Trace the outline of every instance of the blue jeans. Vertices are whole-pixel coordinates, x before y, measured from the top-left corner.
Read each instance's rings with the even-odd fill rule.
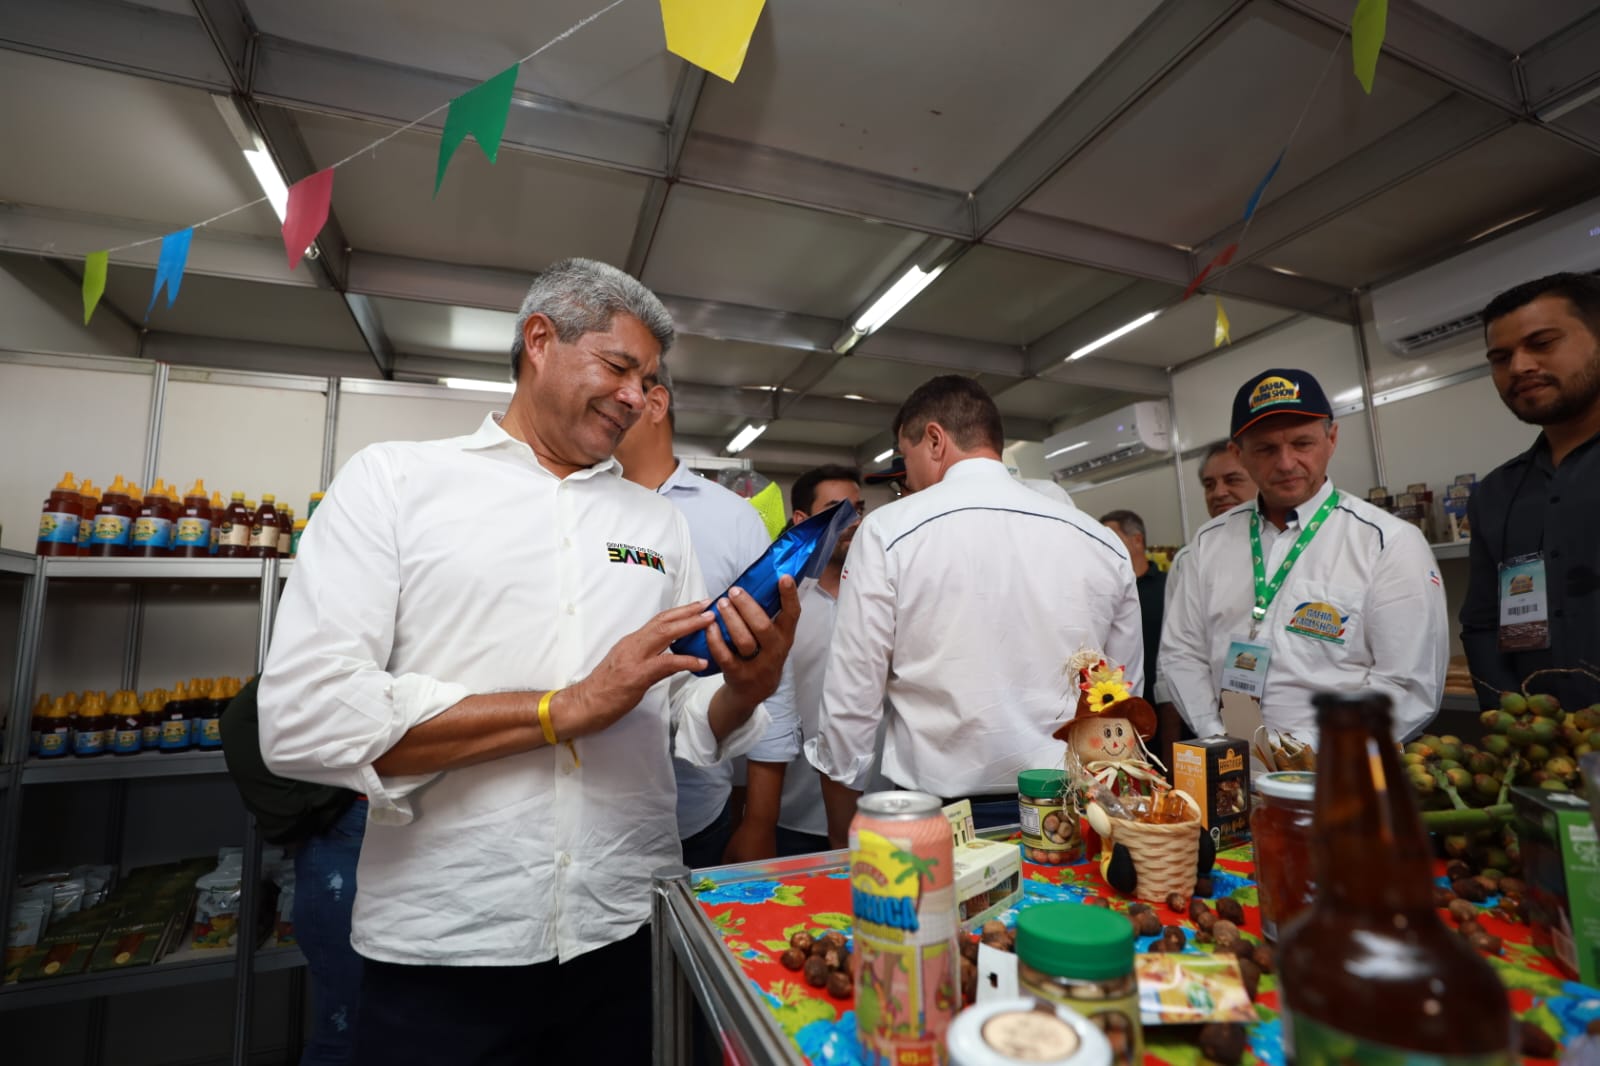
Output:
[[[307,961],[310,976],[311,1028],[300,1062],[301,1066],[344,1066],[351,1061],[364,963],[350,943],[353,904],[356,892],[356,869],[368,813],[368,801],[358,798],[331,828],[302,842],[295,856],[295,892],[293,915],[296,939]]]

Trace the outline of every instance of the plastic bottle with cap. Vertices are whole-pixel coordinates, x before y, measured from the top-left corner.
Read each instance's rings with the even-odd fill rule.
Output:
[[[214,557],[219,554],[220,532],[226,517],[227,506],[222,497],[220,491],[212,491],[210,501],[210,518],[211,522],[210,537],[210,555]]]
[[[106,697],[104,692],[85,692],[82,703],[74,716],[73,729],[72,754],[79,757],[93,757],[105,754],[107,747],[106,729],[109,719]]]
[[[319,491],[310,494],[308,507],[306,517],[308,521],[313,515],[322,502],[325,496],[324,492]]]
[[[49,495],[43,506],[39,522],[36,554],[43,556],[74,556],[78,554],[77,546],[81,524],[83,520],[83,499],[73,473],[68,470]]]
[[[167,557],[170,553],[170,542],[173,520],[164,481],[158,478],[139,504],[131,538],[130,554],[137,557]]]
[[[113,695],[111,707],[110,733],[108,747],[114,756],[138,755],[143,747],[143,722],[136,694],[128,690],[121,690]]]
[[[289,553],[290,557],[297,556],[301,540],[308,523],[308,519],[295,519]]]
[[[146,692],[140,703],[141,737],[141,750],[159,750],[164,718],[165,705],[169,701],[166,689],[154,689]]]
[[[35,702],[30,723],[30,736],[29,753],[30,757],[38,757],[40,749],[40,738],[48,723],[48,716],[52,703],[52,699],[48,693],[40,693]]]
[[[293,508],[280,508],[279,513],[279,529],[277,549],[279,557],[289,557],[292,551],[293,532],[296,521]]]
[[[260,505],[254,513],[249,544],[250,556],[260,558],[275,558],[278,554],[278,542],[280,531],[280,517],[273,494],[263,494]]]
[[[183,499],[175,524],[173,542],[173,555],[190,558],[209,556],[211,549],[211,505],[203,480],[197,478]]]
[[[250,551],[250,532],[252,519],[243,492],[234,492],[224,511],[217,553],[219,557],[232,558],[247,556]]]
[[[41,731],[40,746],[38,757],[42,759],[50,759],[68,756],[71,749],[72,712],[68,709],[65,697],[58,697],[52,701],[48,710],[44,717],[44,725]]]
[[[89,554],[89,540],[93,530],[95,517],[100,501],[100,492],[90,479],[85,478],[78,489],[82,503],[81,509],[82,519],[79,524],[77,538],[77,549],[76,554],[81,556]]]
[[[134,517],[130,487],[119,473],[98,504],[89,544],[89,555],[103,557],[120,557],[129,555],[129,545]]]

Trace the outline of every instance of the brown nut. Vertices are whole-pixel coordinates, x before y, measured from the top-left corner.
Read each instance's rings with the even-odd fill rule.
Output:
[[[1213,895],[1214,887],[1212,878],[1208,877],[1197,878],[1195,892],[1198,895],[1209,898]]]
[[[1136,933],[1141,937],[1157,936],[1161,934],[1163,926],[1159,917],[1152,911],[1144,911],[1134,917],[1134,925]]]
[[[1220,1066],[1232,1066],[1241,1060],[1246,1046],[1246,1031],[1242,1025],[1235,1023],[1210,1023],[1201,1028],[1198,1038],[1199,1047],[1205,1059]]]
[[[1216,916],[1209,905],[1198,897],[1190,899],[1187,914],[1189,919],[1199,925],[1203,915],[1210,914],[1214,920]]]
[[[1477,878],[1463,878],[1453,881],[1450,889],[1460,898],[1475,903],[1481,903],[1487,899],[1489,892]]]
[[[1442,886],[1436,885],[1433,890],[1433,898],[1434,906],[1439,909],[1444,909],[1448,907],[1451,901],[1457,898],[1451,890]]]
[[[825,942],[835,948],[840,950],[844,950],[848,943],[848,939],[843,932],[836,930],[829,930],[820,938]]]
[[[1152,910],[1149,904],[1141,902],[1133,902],[1127,908],[1127,914],[1131,917],[1136,916],[1137,914]]]
[[[809,953],[816,939],[808,932],[804,931],[800,931],[793,934],[790,938],[789,942],[791,947],[797,949],[803,953]]]
[[[990,919],[983,924],[980,928],[982,938],[986,941],[994,937],[1002,936],[1007,932],[1006,927],[1003,922],[995,919]]]
[[[1499,879],[1487,877],[1480,875],[1472,879],[1483,889],[1486,897],[1499,894]]]
[[[1215,923],[1220,920],[1216,913],[1208,909],[1199,914],[1194,920],[1200,932],[1209,934]]]
[[[1511,877],[1504,877],[1499,881],[1498,890],[1500,895],[1514,899],[1521,899],[1526,890],[1525,882]]]
[[[1451,901],[1448,910],[1449,914],[1459,923],[1476,920],[1479,914],[1478,908],[1473,904],[1463,899],[1456,899]]]
[[[1522,1021],[1518,1023],[1520,1050],[1522,1055],[1526,1057],[1547,1059],[1555,1057],[1558,1049],[1556,1041],[1542,1028],[1528,1021]]]
[[[1503,945],[1500,938],[1484,932],[1470,937],[1469,941],[1476,951],[1489,955],[1500,955]]]
[[[787,970],[798,971],[804,966],[807,957],[803,952],[796,948],[791,947],[783,952],[780,958],[780,962]]]
[[[970,1002],[975,999],[978,971],[974,961],[963,958],[960,967],[962,995],[965,1001]]]
[[[1166,898],[1166,904],[1169,910],[1177,914],[1183,914],[1187,911],[1188,899],[1182,893],[1172,892]]]
[[[1242,937],[1238,926],[1234,923],[1225,919],[1218,919],[1211,928],[1210,935],[1220,951],[1231,951],[1234,945],[1241,943]]]
[[[846,953],[836,948],[829,948],[821,957],[830,971],[835,971],[848,966]]]
[[[1258,944],[1253,949],[1251,954],[1247,960],[1242,958],[1240,962],[1251,961],[1261,972],[1270,974],[1275,972],[1275,956],[1272,948],[1264,944]]]
[[[1230,953],[1240,958],[1249,957],[1253,958],[1256,945],[1241,934],[1241,938],[1226,949]]]
[[[826,985],[830,971],[823,959],[817,956],[812,956],[806,960],[803,968],[806,982],[813,987],[821,988]]]
[[[1169,950],[1180,951],[1187,945],[1187,936],[1184,930],[1178,926],[1167,926],[1162,930],[1161,937],[1162,941],[1173,946]]]
[[[1445,870],[1446,876],[1451,882],[1473,876],[1475,872],[1470,865],[1461,859],[1453,859],[1447,863]]]
[[[853,994],[853,980],[849,971],[835,971],[828,976],[826,987],[830,996],[840,999],[849,999]]]
[[[1218,917],[1232,922],[1237,925],[1243,925],[1245,917],[1242,905],[1230,896],[1216,901],[1215,908]]]
[[[976,963],[978,955],[979,942],[969,937],[963,936],[960,940],[960,952],[963,958]]]
[[[1252,959],[1239,959],[1240,972],[1246,990],[1252,1002],[1256,1001],[1258,993],[1260,980],[1263,973],[1262,968]]]
[[[1109,909],[1110,905],[1106,899],[1098,896],[1086,897],[1083,901],[1084,905]]]

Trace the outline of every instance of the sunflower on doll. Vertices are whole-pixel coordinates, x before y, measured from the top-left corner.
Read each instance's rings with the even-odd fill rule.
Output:
[[[1172,789],[1165,778],[1165,768],[1145,746],[1157,730],[1155,708],[1131,692],[1122,665],[1109,663],[1100,652],[1090,650],[1073,655],[1066,667],[1077,683],[1078,697],[1071,716],[1053,735],[1067,744],[1066,766],[1078,806],[1087,822],[1084,837],[1091,859],[1098,853],[1102,874],[1114,889],[1131,895],[1138,890],[1137,862],[1127,845],[1117,841],[1117,823],[1178,824],[1192,822],[1199,841],[1195,876],[1209,876],[1216,849],[1201,823],[1199,805],[1185,791]]]

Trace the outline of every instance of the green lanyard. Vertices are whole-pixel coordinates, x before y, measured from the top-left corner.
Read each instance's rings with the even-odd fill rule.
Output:
[[[1254,572],[1255,600],[1252,616],[1257,626],[1266,616],[1269,607],[1298,559],[1302,555],[1339,501],[1339,493],[1334,489],[1302,531],[1275,574],[1269,582],[1265,574],[1264,557],[1261,541],[1261,520],[1259,510],[1252,511],[1250,533]]]

